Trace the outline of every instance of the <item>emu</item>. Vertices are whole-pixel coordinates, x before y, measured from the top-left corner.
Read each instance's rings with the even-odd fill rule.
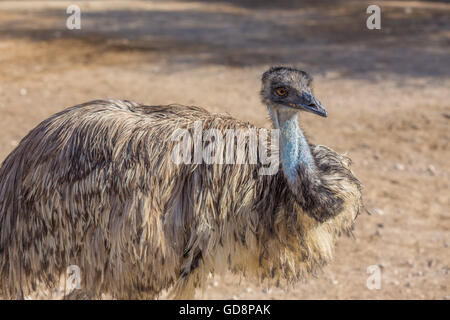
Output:
[[[332,258],[335,242],[341,233],[351,233],[354,222],[362,207],[361,185],[350,170],[350,159],[323,146],[309,144],[300,126],[303,111],[326,117],[328,113],[312,93],[312,77],[305,72],[290,67],[273,67],[262,75],[261,98],[268,109],[274,128],[279,129],[279,170],[274,175],[257,175],[260,164],[174,164],[169,155],[174,143],[170,138],[176,128],[192,129],[193,122],[201,120],[204,128],[229,129],[256,128],[249,123],[237,120],[228,115],[212,114],[201,108],[181,105],[147,106],[127,101],[97,100],[68,108],[50,117],[29,132],[4,161],[0,169],[0,296],[11,299],[23,298],[42,288],[50,290],[57,288],[68,266],[77,265],[81,272],[81,288],[78,294],[93,299],[105,293],[119,299],[139,299],[158,298],[163,290],[168,290],[172,298],[193,298],[196,288],[204,287],[208,275],[229,271],[246,276],[267,280],[269,284],[294,283],[317,271]]]

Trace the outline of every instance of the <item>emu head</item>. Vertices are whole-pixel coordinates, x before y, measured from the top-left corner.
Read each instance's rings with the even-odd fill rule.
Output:
[[[278,117],[283,114],[288,115],[304,111],[313,113],[325,117],[327,116],[327,111],[315,97],[312,92],[312,78],[306,72],[292,68],[286,67],[273,67],[265,72],[262,77],[262,85],[261,94],[262,100],[268,107],[275,127],[278,127]]]

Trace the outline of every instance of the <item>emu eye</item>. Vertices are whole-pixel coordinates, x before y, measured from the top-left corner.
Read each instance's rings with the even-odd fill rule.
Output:
[[[283,97],[287,95],[288,91],[284,88],[277,88],[275,91],[278,96]]]

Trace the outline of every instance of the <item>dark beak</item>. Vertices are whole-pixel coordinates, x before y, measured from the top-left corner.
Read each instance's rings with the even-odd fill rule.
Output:
[[[301,97],[298,102],[294,104],[296,108],[316,114],[323,117],[327,117],[328,115],[327,111],[315,97],[311,93],[307,93],[303,92]]]

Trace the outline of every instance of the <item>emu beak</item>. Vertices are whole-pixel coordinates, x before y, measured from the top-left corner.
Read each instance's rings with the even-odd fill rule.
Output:
[[[302,110],[316,114],[323,117],[327,117],[328,115],[327,111],[321,104],[314,96],[313,94],[309,93],[303,92],[301,98],[300,98],[298,103],[296,103],[292,104],[292,106],[298,109],[302,109]]]

